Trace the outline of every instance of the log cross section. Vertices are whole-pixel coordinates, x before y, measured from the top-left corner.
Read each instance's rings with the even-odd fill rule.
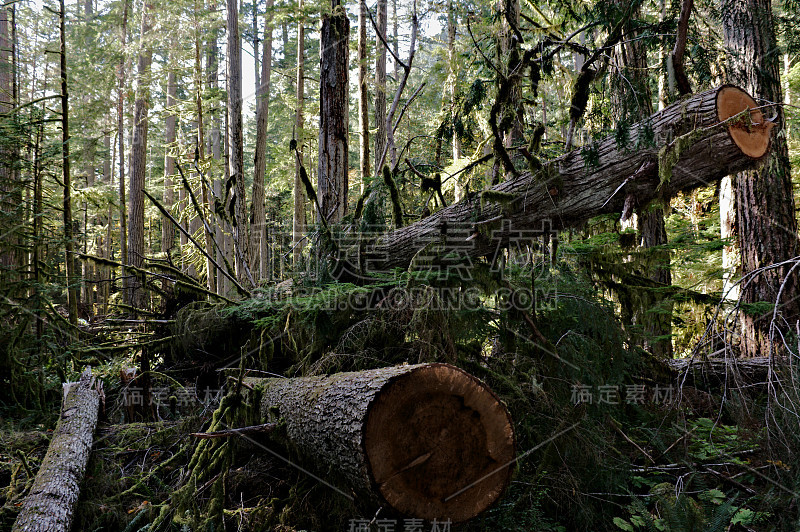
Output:
[[[310,459],[322,474],[337,474],[358,493],[368,495],[380,504],[403,514],[426,519],[450,519],[454,522],[461,522],[480,514],[498,500],[510,482],[515,452],[513,424],[505,406],[487,386],[466,372],[448,364],[421,364],[400,366],[326,376],[288,379],[248,379],[249,383],[262,392],[261,410],[265,418],[281,418],[285,423],[287,437],[302,455]]]

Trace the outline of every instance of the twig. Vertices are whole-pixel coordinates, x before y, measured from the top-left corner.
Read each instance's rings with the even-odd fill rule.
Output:
[[[258,433],[269,433],[277,427],[277,424],[273,423],[266,423],[266,424],[230,429],[206,433],[190,433],[190,435],[200,439],[208,439],[225,438],[234,435],[238,435]]]

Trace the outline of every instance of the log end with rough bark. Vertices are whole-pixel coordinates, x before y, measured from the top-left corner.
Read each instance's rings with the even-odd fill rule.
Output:
[[[411,517],[461,522],[477,516],[498,500],[509,484],[514,467],[515,441],[512,421],[506,407],[486,385],[462,370],[448,364],[417,364],[322,376],[287,379],[245,379],[247,383],[261,393],[261,409],[263,417],[285,422],[286,436],[296,450],[316,465],[319,471],[335,472],[357,492],[365,495],[380,506]]]
[[[470,375],[452,366],[437,364],[424,366],[402,376],[384,386],[370,408],[365,426],[364,445],[372,478],[379,492],[390,505],[402,513],[429,519],[449,518],[456,522],[464,521],[483,512],[499,498],[509,483],[513,467],[509,467],[515,456],[513,424],[505,407],[485,385]]]
[[[732,139],[745,155],[757,159],[762,157],[769,152],[771,134],[771,130],[775,123],[767,120],[763,113],[751,96],[741,89],[732,85],[722,86],[717,95],[717,104],[718,118],[722,122],[740,113],[748,108],[753,109],[750,113],[751,124],[746,121],[732,124],[728,129]]]

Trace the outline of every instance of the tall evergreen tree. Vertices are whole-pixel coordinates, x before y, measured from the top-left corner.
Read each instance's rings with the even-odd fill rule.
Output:
[[[791,182],[790,165],[785,135],[773,135],[772,148],[760,169],[738,173],[734,185],[742,272],[746,275],[759,269],[782,262],[798,254],[798,231]],[[728,78],[730,82],[740,85],[762,103],[774,104],[768,108],[776,114],[777,132],[781,131],[786,123],[783,107],[775,104],[783,102],[780,74],[780,51],[776,42],[771,0],[722,0],[721,7],[724,42],[728,53]],[[742,301],[746,304],[776,301],[779,289],[784,288],[778,311],[791,325],[799,318],[800,303],[797,299],[798,281],[796,274],[789,277],[789,265],[763,270],[754,281],[743,284]],[[763,356],[771,353],[770,328],[772,312],[761,313],[751,308],[742,313],[742,331],[741,354],[746,357]]]

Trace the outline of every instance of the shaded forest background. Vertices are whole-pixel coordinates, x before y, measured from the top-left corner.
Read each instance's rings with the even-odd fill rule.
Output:
[[[74,381],[87,364],[105,383],[105,403],[73,530],[347,530],[355,519],[376,515],[369,503],[348,501],[266,452],[267,438],[196,441],[189,433],[258,423],[258,409],[241,398],[241,375],[301,376],[429,361],[451,362],[486,381],[507,404],[516,424],[521,459],[509,491],[496,507],[458,530],[797,530],[799,477],[798,356],[800,352],[797,223],[800,145],[795,98],[800,92],[800,6],[794,0],[581,2],[379,0],[375,3],[190,0],[7,2],[0,7],[0,480],[0,528],[10,528],[39,465],[58,415],[63,381]],[[501,204],[511,199],[486,190],[575,149],[592,168],[600,140],[612,136],[620,152],[641,150],[628,128],[671,104],[726,82],[745,88],[774,122],[772,151],[759,167],[692,190],[639,203],[580,224],[559,220],[557,230],[456,268],[434,268],[415,258],[399,269],[342,273],[339,250],[356,249],[466,198]],[[447,305],[448,294],[475,294],[470,304]],[[529,290],[531,305],[509,304],[509,295]],[[409,306],[398,288],[411,289],[417,299]]]

